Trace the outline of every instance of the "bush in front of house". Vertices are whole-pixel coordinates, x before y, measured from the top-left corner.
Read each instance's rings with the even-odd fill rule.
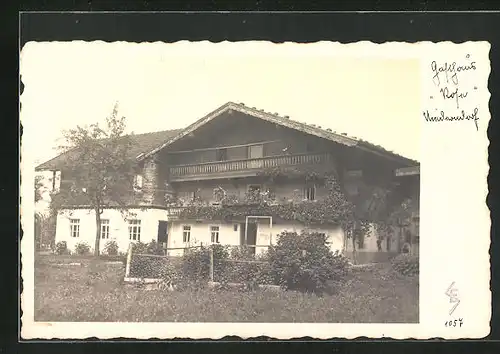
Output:
[[[104,247],[104,251],[107,255],[111,256],[115,256],[118,255],[118,250],[119,248],[117,242],[113,240],[109,240],[111,241],[107,241]]]
[[[76,244],[75,249],[75,253],[78,255],[85,255],[90,253],[90,246],[85,242],[80,242]]]
[[[144,243],[140,241],[139,241],[132,244],[132,249],[133,253],[138,254],[147,254],[147,243]]]
[[[146,252],[147,254],[160,255],[164,255],[165,253],[165,252],[161,244],[160,244],[154,240],[150,241],[152,242],[147,243],[146,248]]]
[[[391,263],[394,270],[400,274],[406,276],[415,276],[419,275],[419,260],[418,256],[405,254],[401,254],[392,259]]]
[[[278,238],[276,245],[270,247],[267,256],[270,264],[271,274],[277,284],[289,290],[296,290],[319,293],[329,290],[332,284],[341,280],[347,273],[348,260],[338,252],[333,253],[327,243],[326,236],[321,233],[312,233],[302,232],[300,235],[295,232],[283,232]]]
[[[66,241],[59,241],[61,242],[57,242],[55,248],[55,253],[59,255],[65,255],[70,253]]]

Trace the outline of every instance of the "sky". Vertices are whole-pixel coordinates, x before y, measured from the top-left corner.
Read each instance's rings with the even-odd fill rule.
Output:
[[[418,60],[408,59],[371,57],[369,52],[362,55],[340,52],[309,50],[305,46],[288,51],[278,45],[269,44],[266,51],[250,47],[246,48],[230,43],[223,46],[206,42],[177,44],[152,43],[148,44],[90,42],[61,42],[29,43],[22,49],[20,68],[24,89],[21,99],[21,123],[35,137],[23,141],[35,164],[41,163],[57,155],[63,130],[104,121],[117,101],[120,114],[127,118],[128,132],[140,133],[185,127],[229,101],[242,102],[249,106],[289,116],[295,120],[317,125],[364,139],[410,158],[420,159],[420,68]]]

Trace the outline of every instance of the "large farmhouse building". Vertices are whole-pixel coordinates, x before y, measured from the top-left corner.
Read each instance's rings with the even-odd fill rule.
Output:
[[[313,125],[296,122],[288,117],[229,102],[184,129],[133,135],[134,145],[130,152],[130,158],[135,160],[140,171],[135,178],[138,189],[127,208],[128,213],[125,217],[118,208],[106,208],[101,215],[101,248],[110,240],[115,240],[124,253],[130,242],[155,240],[173,249],[170,253],[179,253],[187,245],[218,243],[232,245],[250,244],[257,245],[256,252],[262,252],[283,231],[312,230],[326,234],[332,249],[347,252],[353,249],[341,226],[334,221],[315,223],[273,212],[285,205],[298,205],[311,206],[324,200],[330,190],[317,180],[303,178],[308,173],[335,170],[347,195],[356,196],[362,186],[392,183],[401,197],[411,199],[415,209],[410,219],[395,230],[401,237],[386,238],[382,241],[376,236],[366,238],[357,248],[369,258],[383,253],[400,252],[404,243],[410,245],[411,252],[418,252],[419,162],[401,156],[365,141]],[[58,213],[55,241],[66,241],[70,250],[79,242],[86,241],[92,248],[96,232],[95,214],[84,205],[69,205]],[[63,189],[71,177],[71,169],[63,154],[38,166],[36,171],[51,171],[61,181],[52,187]],[[261,208],[250,199],[253,195],[266,200],[267,208]],[[221,212],[228,200],[234,201],[231,215]],[[281,178],[269,178],[278,174]]]

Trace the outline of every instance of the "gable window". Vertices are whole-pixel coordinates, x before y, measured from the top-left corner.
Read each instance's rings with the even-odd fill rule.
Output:
[[[304,198],[308,200],[308,201],[312,201],[316,200],[316,189],[315,185],[310,185],[312,186],[306,186],[304,190]]]
[[[77,238],[79,237],[80,223],[80,219],[70,219],[70,233],[71,237]]]
[[[216,150],[216,157],[217,161],[226,161],[227,159],[227,149],[225,148],[221,149]]]
[[[212,226],[210,227],[211,235],[211,242],[214,243],[219,243],[219,226]]]
[[[101,239],[109,239],[109,220],[105,219],[102,219],[101,222],[101,226],[100,231]]]
[[[190,238],[191,226],[186,225],[184,226],[183,227],[183,243],[188,243],[190,242]]]
[[[141,220],[133,219],[128,221],[128,223],[129,239],[135,241],[140,241],[141,229]]]

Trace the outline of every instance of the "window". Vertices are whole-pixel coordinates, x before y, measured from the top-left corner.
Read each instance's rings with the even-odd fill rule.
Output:
[[[189,191],[185,192],[185,193],[187,201],[194,201],[196,198],[196,191]]]
[[[308,201],[313,201],[315,200],[315,196],[316,188],[313,184],[313,186],[307,186],[304,191],[304,195],[305,199],[310,200]]]
[[[220,149],[216,150],[216,157],[217,161],[226,161],[227,159],[227,149],[223,148],[224,149]]]
[[[262,158],[263,156],[263,145],[259,144],[261,145],[255,145],[249,146],[248,151],[248,158],[251,159],[255,159]]]
[[[109,220],[105,219],[102,219],[101,222],[101,227],[100,231],[101,239],[109,239]]]
[[[238,231],[238,224],[234,224],[233,227],[233,229],[235,232]]]
[[[141,220],[134,219],[128,221],[129,239],[135,241],[140,241],[141,227]]]
[[[143,176],[141,175],[135,175],[134,178],[134,188],[135,190],[139,190],[142,189],[143,185]]]
[[[219,243],[219,226],[211,226],[210,231],[211,229],[211,242],[214,243]]]
[[[186,226],[188,225],[184,226],[183,227],[183,243],[188,243],[190,242],[190,238],[191,226]]]
[[[248,188],[248,192],[251,193],[260,193],[261,186],[259,185],[249,185]]]
[[[71,237],[77,238],[79,237],[79,233],[80,219],[70,219],[70,233]]]

